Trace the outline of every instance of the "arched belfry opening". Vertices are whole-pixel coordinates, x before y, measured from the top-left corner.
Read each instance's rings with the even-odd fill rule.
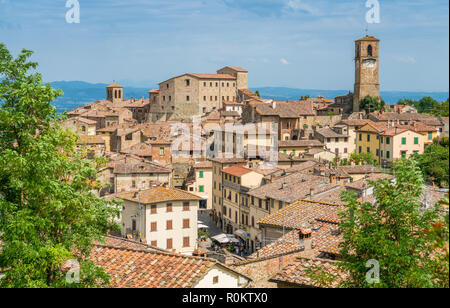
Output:
[[[368,48],[368,56],[371,57],[373,56],[373,50],[372,45],[369,45]]]

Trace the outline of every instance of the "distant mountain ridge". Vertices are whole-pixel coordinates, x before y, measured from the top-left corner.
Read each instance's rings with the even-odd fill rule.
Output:
[[[55,88],[63,90],[64,95],[56,100],[53,104],[59,112],[68,111],[98,100],[105,99],[106,95],[105,84],[100,83],[96,84],[80,81],[56,81],[49,83]],[[308,96],[313,97],[322,96],[333,100],[336,96],[348,94],[347,90],[328,90],[306,89],[300,89],[284,87],[255,87],[250,89],[254,91],[258,90],[262,98],[270,98],[280,100],[296,100],[303,96]],[[395,104],[400,99],[406,98],[411,99],[418,100],[425,96],[430,96],[439,101],[443,101],[447,100],[449,96],[449,92],[417,92],[395,91],[382,91],[381,94],[387,104]],[[158,88],[158,85],[149,85],[149,88],[144,88],[128,86],[124,86],[124,93],[126,98],[140,98],[143,96],[148,98],[148,91],[153,88]]]

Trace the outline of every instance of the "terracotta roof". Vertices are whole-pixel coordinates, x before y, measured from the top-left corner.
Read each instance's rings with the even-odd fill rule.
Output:
[[[77,120],[86,124],[91,125],[96,125],[97,121],[92,120],[82,117],[74,117],[76,118],[67,119],[70,120]]]
[[[447,125],[449,125],[449,117],[442,117],[440,118],[442,122],[443,122]]]
[[[357,40],[355,41],[379,41],[379,39],[378,39],[373,36],[368,36],[368,35],[364,37]]]
[[[348,135],[344,135],[337,133],[332,129],[328,127],[324,127],[326,128],[318,129],[316,132],[326,138],[344,138],[349,137]]]
[[[278,116],[281,118],[297,118],[301,116],[315,115],[313,108],[313,103],[305,101],[283,102],[275,101],[275,109],[272,103],[254,103],[254,105],[258,114],[264,116]]]
[[[248,195],[256,197],[260,199],[268,199],[268,198],[285,202],[290,203],[306,198],[311,193],[311,189],[313,189],[315,193],[323,192],[331,189],[337,185],[335,184],[330,184],[329,178],[320,176],[306,174],[297,172],[275,180],[272,182],[249,191]]]
[[[371,174],[364,178],[354,182],[346,184],[345,187],[360,190],[368,188],[370,186],[368,182],[369,181],[376,181],[384,179],[392,179],[395,177],[393,176],[388,174],[380,173],[373,173],[375,174]]]
[[[121,153],[131,154],[142,157],[148,157],[152,156],[152,146],[148,144],[144,143],[140,143],[136,145],[135,145],[123,150],[121,150]]]
[[[292,167],[285,170],[288,173],[300,172],[304,170],[312,168],[318,164],[316,161],[311,160],[298,164],[297,164]]]
[[[124,87],[116,83],[113,83],[108,86],[106,87],[109,88],[122,88]]]
[[[124,238],[112,236],[111,235],[106,237],[106,239],[105,244],[99,243],[96,244],[119,248],[123,248],[135,250],[143,250],[156,251],[167,252],[166,250],[143,243],[132,240],[131,240]]]
[[[247,161],[243,158],[238,158],[234,157],[230,158],[222,157],[212,157],[214,158],[209,158],[210,161],[219,163],[223,164],[238,163],[244,163]]]
[[[381,133],[381,135],[388,136],[395,136],[403,133],[407,131],[413,131],[410,129],[406,128],[402,128],[394,127],[396,128],[391,128],[387,129]]]
[[[258,224],[263,225],[268,225],[282,228],[283,226],[288,229],[300,229],[303,224],[310,224],[315,221],[318,216],[336,216],[337,211],[342,209],[342,207],[327,203],[308,200],[300,200],[278,211],[263,218],[262,220],[258,221]]]
[[[322,143],[318,140],[287,140],[285,141],[281,140],[278,142],[278,146],[281,147],[324,147],[324,144]]]
[[[248,72],[248,71],[240,67],[228,66],[225,67],[221,69],[221,70],[225,68],[229,68],[236,71],[241,72]]]
[[[97,135],[89,136],[85,135],[81,135],[79,141],[78,139],[77,144],[105,144],[105,141],[101,136]]]
[[[160,91],[160,89],[153,89],[148,92],[150,93],[159,93]]]
[[[252,170],[239,165],[236,165],[231,167],[223,169],[222,172],[225,173],[235,176],[239,176],[238,177],[248,173],[252,172]]]
[[[142,161],[143,162],[131,163],[126,162],[122,163],[116,163],[114,167],[114,174],[136,174],[159,173],[170,173],[171,171],[170,169],[154,162]]]
[[[228,74],[203,74],[189,73],[186,75],[188,75],[199,78],[200,79],[227,79],[234,80],[237,78]]]
[[[202,198],[189,192],[174,188],[156,187],[137,192],[131,192],[123,193],[118,196],[123,199],[146,204],[157,203],[161,202],[174,201],[202,200]]]
[[[115,288],[190,288],[195,286],[217,262],[212,259],[186,256],[177,254],[139,250],[128,248],[122,248],[107,246],[96,245],[91,251],[90,260],[104,269],[107,274],[111,275],[110,287]]]
[[[341,120],[338,124],[342,123],[347,125],[350,126],[362,126],[373,121],[366,119],[344,119],[346,120]]]
[[[206,168],[204,169],[208,168],[209,169],[213,167],[212,162],[210,161],[205,161],[201,162],[197,162],[194,164],[194,168],[201,169]]]
[[[325,271],[336,278],[332,280],[331,285],[332,288],[338,287],[340,283],[348,277],[348,274],[339,269],[337,261],[315,258],[298,258],[298,260],[290,264],[269,280],[270,282],[282,283],[295,286],[306,287],[329,287],[327,286],[323,286],[309,277],[308,273],[308,269],[317,269]]]

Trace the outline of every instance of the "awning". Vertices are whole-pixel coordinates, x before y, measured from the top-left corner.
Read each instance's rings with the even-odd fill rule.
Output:
[[[222,244],[232,243],[233,244],[239,244],[240,242],[240,241],[230,234],[222,234],[224,233],[211,237],[211,239],[218,242]]]
[[[247,239],[247,232],[241,229],[239,229],[235,231],[234,234],[235,235],[243,239]]]
[[[198,224],[198,229],[209,229],[209,227],[207,225],[203,224]]]

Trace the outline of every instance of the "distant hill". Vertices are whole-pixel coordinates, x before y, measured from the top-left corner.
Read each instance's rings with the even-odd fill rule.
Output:
[[[59,112],[69,111],[92,102],[103,99],[106,99],[106,88],[107,84],[93,84],[81,81],[58,81],[49,83],[56,89],[61,89],[65,94],[53,102],[53,104]],[[124,90],[126,98],[140,98],[143,96],[147,98],[149,89],[145,88],[126,87],[125,85]]]
[[[255,91],[258,90],[261,96],[265,98],[270,98],[280,100],[296,100],[303,96],[308,96],[313,97],[322,96],[333,100],[336,96],[348,94],[348,91],[342,90],[323,90],[301,89],[277,87],[262,87],[260,88],[252,88],[251,90]],[[426,96],[430,96],[439,101],[446,101],[449,97],[449,92],[416,92],[394,91],[382,91],[381,96],[387,104],[396,104],[398,100],[408,98],[408,99],[419,100]]]
[[[50,84],[55,88],[63,90],[64,95],[56,100],[53,104],[59,112],[68,111],[95,101],[101,99],[105,99],[106,93],[105,88],[108,84],[94,84],[81,81],[57,81]],[[258,90],[263,98],[272,98],[280,100],[296,100],[303,96],[315,97],[320,96],[331,99],[339,95],[347,94],[349,91],[341,90],[324,90],[302,89],[279,87],[262,87],[250,89],[254,91]],[[385,91],[380,93],[387,104],[393,104],[397,103],[399,99],[406,98],[417,100],[425,96],[430,96],[439,101],[445,101],[449,96],[449,92],[412,92],[390,91]],[[125,86],[124,90],[126,98],[140,98],[144,96],[148,99],[148,91],[152,88],[158,87],[150,84],[148,88],[142,88]]]

